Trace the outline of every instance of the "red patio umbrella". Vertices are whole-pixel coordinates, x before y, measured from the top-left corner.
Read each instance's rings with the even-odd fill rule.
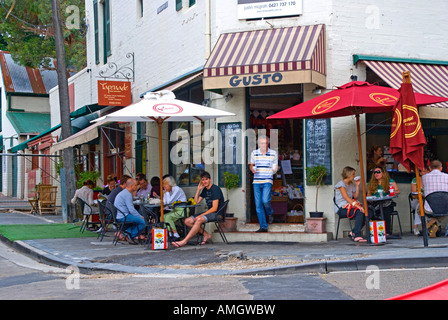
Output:
[[[308,118],[312,119],[338,117],[355,115],[356,119],[358,146],[359,150],[361,177],[361,183],[364,189],[366,184],[365,179],[362,147],[360,130],[359,115],[363,113],[370,113],[391,112],[399,97],[399,93],[396,89],[374,85],[367,82],[353,81],[337,88],[337,89],[305,102],[297,105],[268,117],[268,119],[301,119]],[[417,93],[415,93],[415,98],[419,106],[448,101],[448,98],[440,97]],[[363,199],[366,218],[368,215],[368,210],[366,196],[367,193],[363,192]],[[366,219],[366,226],[368,231],[368,219]]]
[[[422,224],[424,240],[424,246],[428,246],[425,220],[423,206],[421,191],[421,181],[418,169],[424,170],[424,146],[427,144],[421,123],[415,99],[409,71],[403,72],[403,82],[399,90],[400,97],[394,108],[390,140],[390,151],[394,159],[403,165],[410,173],[413,168],[416,175],[418,196],[420,208],[420,212],[422,219]]]

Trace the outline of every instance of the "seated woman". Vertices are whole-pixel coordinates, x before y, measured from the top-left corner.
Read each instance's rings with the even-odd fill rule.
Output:
[[[396,195],[400,194],[400,191],[397,185],[393,179],[390,179],[388,172],[384,170],[383,166],[376,166],[374,169],[373,174],[370,181],[368,185],[368,191],[367,196],[374,196],[379,197],[380,192],[385,195],[389,195],[390,186],[392,186]],[[386,226],[386,235],[392,235],[391,224],[391,215],[395,202],[391,200],[387,200],[383,202],[383,210],[384,218]],[[379,215],[379,203],[373,207],[369,208],[369,217],[371,218]]]
[[[421,225],[420,211],[418,197],[417,192],[417,181],[416,177],[414,177],[411,182],[411,188],[412,198],[413,198],[410,204],[411,207],[414,211],[414,222],[413,231],[414,235],[418,236],[420,235],[419,228],[418,226]],[[422,176],[429,172],[429,168],[427,167],[426,166],[424,170],[419,172],[421,177]],[[424,195],[424,189],[422,184],[421,189],[421,194]]]
[[[103,189],[101,193],[108,196],[112,191],[112,190],[116,188],[116,181],[117,183],[116,177],[112,175],[108,175],[106,180],[107,184]]]
[[[350,238],[356,242],[364,242],[368,241],[361,237],[361,230],[364,224],[364,207],[356,200],[360,194],[359,190],[360,180],[354,181],[356,173],[354,168],[348,166],[343,169],[341,176],[343,180],[338,182],[335,186],[335,212],[340,216],[355,220],[355,224],[352,231],[350,233]]]
[[[384,168],[386,164],[386,160],[383,156],[383,152],[381,146],[377,145],[373,145],[369,150],[367,160],[367,169],[368,171],[372,170],[377,166],[383,167]]]
[[[152,187],[150,193],[149,193],[151,198],[160,198],[160,178],[156,176],[155,176],[151,178],[150,182]]]
[[[71,203],[75,205],[77,198],[79,198],[84,201],[84,202],[90,206],[94,206],[93,193],[93,189],[95,185],[93,181],[89,179],[84,182],[82,187],[81,188],[76,190],[74,197],[71,199]],[[84,214],[90,214],[90,210],[86,205],[84,208]],[[82,218],[82,217],[78,215],[82,213],[78,212],[77,211],[78,217],[78,218]]]
[[[170,176],[163,179],[163,184],[164,192],[163,199],[164,205],[172,204],[174,202],[179,201],[184,202],[187,200],[184,192],[181,188],[177,186],[174,178]],[[178,207],[172,211],[164,215],[164,221],[170,225],[173,233],[173,238],[180,238],[176,228],[175,222],[180,219],[184,218],[184,208]],[[189,214],[189,210],[187,207],[188,212]]]

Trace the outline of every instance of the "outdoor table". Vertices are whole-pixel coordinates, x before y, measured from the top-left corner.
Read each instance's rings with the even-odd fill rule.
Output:
[[[383,205],[386,200],[390,200],[394,199],[398,197],[398,195],[393,195],[395,196],[389,196],[377,197],[373,196],[371,197],[367,197],[367,201],[371,203],[378,204],[379,204],[380,214],[382,220],[384,220]],[[396,237],[397,236],[389,235],[386,237],[389,239],[395,239]]]

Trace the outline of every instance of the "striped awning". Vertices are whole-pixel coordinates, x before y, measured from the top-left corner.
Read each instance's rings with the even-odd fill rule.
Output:
[[[204,68],[203,81],[204,89],[212,89],[290,84],[311,83],[325,87],[326,83],[325,25],[319,25],[293,27],[221,34]]]
[[[394,62],[388,61],[365,60],[361,60],[392,88],[400,88],[402,81],[402,73],[405,71],[410,71],[413,88],[415,92],[428,94],[445,97],[448,97],[448,64],[422,63],[414,63],[403,60]],[[435,104],[431,106],[433,107],[448,108],[448,102],[444,102],[442,103]]]

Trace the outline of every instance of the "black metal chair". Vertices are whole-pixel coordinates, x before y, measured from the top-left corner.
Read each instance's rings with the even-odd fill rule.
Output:
[[[78,197],[76,201],[75,205],[77,212],[83,216],[83,218],[79,232],[83,233],[88,227],[90,223],[91,227],[93,225],[101,225],[100,221],[96,222],[89,222],[89,218],[99,214],[95,213],[94,214],[92,207],[85,202],[85,201]]]
[[[402,228],[400,218],[398,211],[394,210],[395,211],[392,211],[390,215],[391,215],[391,232],[393,231],[394,217],[397,217],[398,219],[399,226],[400,230],[400,236],[402,236]],[[396,204],[395,203],[391,204],[395,207]]]
[[[411,234],[413,231],[413,222],[415,214],[415,209],[413,209],[411,205],[413,200],[414,200],[412,193],[413,192],[409,193],[408,198],[410,217],[410,224]]]
[[[428,203],[431,208],[433,213],[431,214],[425,214],[429,217],[438,217],[447,216],[448,214],[448,192],[442,191],[437,191],[439,192],[434,192],[429,194],[425,196],[425,201],[428,202]]]
[[[350,226],[350,232],[352,229],[352,224],[350,218],[349,220],[347,216],[341,216],[338,214],[337,213],[338,219],[337,230],[335,238],[336,241],[338,239],[338,235],[340,224],[341,219],[348,219]],[[335,205],[338,209],[339,210],[341,209],[337,204],[335,200],[335,197],[333,197],[333,201]]]
[[[114,237],[113,243],[116,247],[116,245],[119,239],[119,235],[122,234],[126,233],[125,229],[135,224],[134,222],[126,222],[126,218],[127,216],[118,209],[117,209],[112,203],[110,208],[112,213],[113,221],[113,223],[116,227],[116,231]],[[121,212],[124,216],[124,220],[120,222],[117,219],[117,212]]]
[[[145,227],[146,239],[145,244],[149,244],[151,241],[151,231],[159,222],[159,218],[157,214],[150,210],[146,208],[142,205],[140,209],[141,209],[141,213],[144,218],[145,222]]]
[[[102,201],[98,201],[99,214],[99,218],[101,225],[101,231],[98,235],[97,240],[100,239],[100,241],[102,241],[106,232],[107,232],[108,228],[111,223],[113,223],[113,219],[111,210],[105,205],[106,201]]]
[[[215,221],[215,225],[224,243],[225,242],[227,244],[229,243],[221,226],[220,223],[224,223],[225,221],[227,208],[229,201],[230,200],[226,200],[220,209],[217,210],[218,219],[219,220]]]
[[[425,211],[425,215],[430,218],[444,217],[448,215],[448,192],[444,191],[434,192],[429,194],[425,196],[425,202],[429,202],[428,203],[432,210],[432,214]],[[437,219],[435,222],[436,228],[437,229],[427,228],[427,232],[432,236],[441,235],[440,223]],[[432,233],[435,232],[435,234]]]

